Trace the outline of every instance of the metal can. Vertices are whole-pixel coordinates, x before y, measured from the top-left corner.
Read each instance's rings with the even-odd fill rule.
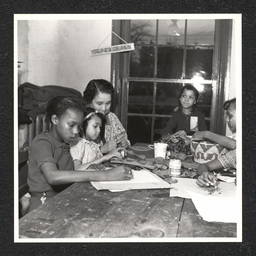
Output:
[[[169,164],[169,172],[170,176],[180,176],[181,174],[181,161],[178,159],[170,159]]]

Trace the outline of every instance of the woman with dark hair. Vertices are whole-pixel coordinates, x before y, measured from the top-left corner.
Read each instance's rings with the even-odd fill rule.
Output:
[[[179,96],[179,106],[174,110],[175,112],[170,119],[166,127],[162,132],[162,135],[168,133],[172,134],[182,130],[186,132],[187,135],[193,135],[197,131],[202,131],[207,130],[207,128],[203,114],[196,108],[198,100],[199,94],[198,90],[193,86],[187,83],[182,89]]]
[[[131,145],[128,139],[127,134],[121,123],[118,118],[114,113],[110,111],[112,101],[114,92],[114,89],[112,84],[106,80],[102,79],[94,79],[89,82],[84,92],[83,93],[83,97],[86,103],[86,106],[90,107],[97,111],[98,111],[104,115],[106,120],[105,129],[105,134],[103,140],[103,145],[101,148],[101,152],[104,154],[108,153],[112,150],[118,147],[127,148]]]

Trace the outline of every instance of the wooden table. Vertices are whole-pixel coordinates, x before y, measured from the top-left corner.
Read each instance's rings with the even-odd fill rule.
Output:
[[[98,191],[89,183],[75,183],[43,205],[26,215],[19,220],[19,234],[20,238],[145,238],[160,237],[164,238],[175,237],[225,237],[236,237],[237,233],[235,223],[225,223],[207,222],[202,219],[190,199],[177,198],[169,197],[169,189],[137,190],[133,190],[120,192]]]

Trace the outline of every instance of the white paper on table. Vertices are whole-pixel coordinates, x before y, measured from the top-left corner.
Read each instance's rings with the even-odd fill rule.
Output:
[[[237,223],[238,221],[238,212],[239,212],[237,199],[235,194],[233,197],[226,197],[221,195],[202,195],[197,193],[191,192],[192,200],[197,210],[201,216],[205,221],[212,222],[218,222]],[[223,183],[229,185],[231,184],[229,183]],[[232,184],[231,185],[235,186],[236,185]]]
[[[238,210],[237,192],[237,188],[234,183],[230,183],[220,182],[218,188],[219,186],[220,191],[212,194],[209,194],[208,190],[197,185],[195,179],[183,178],[177,178],[178,182],[173,184],[172,183],[172,188],[170,191],[170,197],[175,196],[186,198],[191,198],[197,210],[203,219],[207,221],[224,222],[232,223],[238,221],[238,216],[239,208]]]
[[[236,178],[237,177],[232,177],[226,176],[219,174],[217,174],[217,178],[220,180],[225,181],[223,182],[234,183]]]
[[[187,178],[173,178],[178,181],[177,183],[173,183],[172,186],[172,187],[170,190],[170,197],[176,197],[187,198],[191,198],[191,195],[187,192],[187,188],[195,188],[196,190],[196,185],[198,188],[198,186],[195,179]]]
[[[148,189],[167,188],[171,188],[171,185],[156,175],[147,170],[142,169],[138,171],[132,170],[133,175],[133,179],[129,180],[115,181],[107,181],[91,182],[92,185],[98,190],[109,190],[113,192],[129,190],[134,189]]]

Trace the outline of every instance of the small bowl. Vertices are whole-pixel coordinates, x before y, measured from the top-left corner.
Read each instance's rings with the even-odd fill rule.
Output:
[[[224,147],[218,144],[207,141],[192,141],[191,144],[191,151],[194,158],[194,162],[201,163],[199,164],[204,163],[217,159],[220,155],[224,153],[225,149]]]

